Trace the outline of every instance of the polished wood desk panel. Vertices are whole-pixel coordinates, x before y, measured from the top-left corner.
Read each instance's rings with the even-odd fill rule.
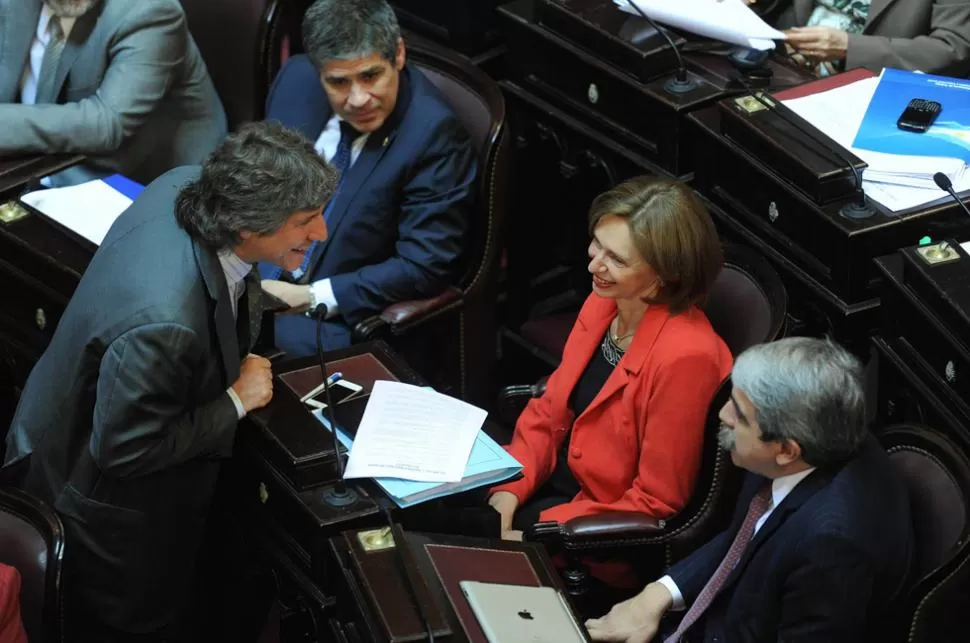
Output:
[[[899,422],[916,422],[943,431],[970,452],[970,327],[966,302],[970,279],[970,256],[958,249],[959,259],[939,264],[922,264],[915,248],[907,248],[876,260],[876,265],[882,276],[881,297],[884,304],[877,333],[872,339],[880,358],[877,416],[877,424],[882,425]],[[908,261],[914,262],[922,277],[916,280],[908,272]]]
[[[540,544],[422,533],[405,532],[404,567],[417,592],[437,641],[485,643],[485,637],[458,585],[461,580],[553,587],[562,591],[561,580],[550,558]],[[353,531],[330,539],[330,546],[339,569],[340,590],[330,628],[338,642],[379,643],[428,640],[402,581],[401,564],[392,549],[365,550],[361,545],[370,534]],[[396,541],[401,539],[402,532],[398,530]]]
[[[970,234],[970,221],[950,199],[942,199],[924,207],[896,213],[872,202],[875,213],[866,219],[849,219],[838,213],[845,200],[820,205],[792,185],[785,175],[785,167],[770,166],[721,132],[721,114],[715,106],[693,112],[688,118],[694,125],[696,166],[692,185],[707,200],[720,228],[728,235],[755,246],[775,263],[789,288],[793,317],[807,324],[808,332],[815,334],[828,332],[868,354],[869,334],[878,321],[880,275],[873,263],[874,258],[917,243],[926,233],[936,237],[944,230],[962,230]]]
[[[687,144],[686,115],[721,98],[745,91],[731,80],[738,73],[724,57],[706,53],[690,53],[683,55],[691,78],[698,82],[695,88],[679,95],[665,90],[675,60],[659,35],[648,28],[641,18],[622,12],[610,3],[597,0],[559,0],[562,10],[550,15],[575,15],[575,21],[565,17],[553,20],[540,14],[540,0],[517,0],[499,8],[500,24],[509,48],[508,79],[580,120],[661,168],[667,174],[687,178],[692,169],[691,149]],[[766,65],[771,75],[768,88],[777,89],[793,86],[811,78],[806,71],[773,59]]]

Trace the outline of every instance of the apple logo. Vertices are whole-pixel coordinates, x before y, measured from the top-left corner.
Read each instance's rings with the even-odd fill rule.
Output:
[[[534,618],[531,613],[527,610],[524,609],[516,613],[521,618],[525,620],[534,620]]]

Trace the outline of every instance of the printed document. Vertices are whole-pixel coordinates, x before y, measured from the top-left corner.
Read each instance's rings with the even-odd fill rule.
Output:
[[[775,48],[774,40],[782,40],[787,37],[780,31],[767,24],[741,0],[632,0],[646,15],[658,22],[709,38],[759,50],[766,50]],[[627,0],[614,0],[615,6],[627,13],[639,15]]]
[[[345,478],[390,477],[429,482],[456,482],[462,479],[476,437],[487,416],[486,411],[449,396],[424,388],[398,382],[376,381],[356,434],[345,472]]]

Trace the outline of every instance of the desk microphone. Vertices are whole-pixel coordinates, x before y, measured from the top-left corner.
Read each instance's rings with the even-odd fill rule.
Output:
[[[942,190],[947,192],[961,207],[970,216],[970,209],[961,199],[954,190],[950,178],[945,174],[941,172],[938,172],[933,175],[933,179],[936,185]]]
[[[662,36],[670,46],[676,57],[678,67],[673,78],[667,80],[663,87],[668,93],[677,94],[682,94],[693,90],[699,87],[697,81],[689,77],[687,71],[681,52],[667,32],[663,29],[651,18],[632,0],[627,0],[628,4]]]
[[[321,496],[324,502],[333,507],[344,507],[354,504],[358,499],[358,494],[355,490],[348,487],[344,478],[344,466],[340,452],[340,445],[337,435],[337,424],[330,391],[329,375],[324,356],[322,337],[323,329],[323,321],[326,317],[328,310],[326,304],[321,303],[305,314],[316,321],[316,350],[323,380],[326,408],[324,412],[328,417],[337,471],[337,480],[322,492]]]
[[[841,206],[839,214],[844,217],[851,219],[864,219],[874,215],[875,211],[869,203],[862,185],[862,172],[843,153],[824,138],[811,129],[802,125],[795,119],[789,116],[784,109],[780,109],[777,102],[766,100],[761,91],[757,91],[739,76],[734,76],[734,80],[743,86],[745,90],[763,106],[800,132],[805,135],[827,152],[836,157],[838,161],[849,168],[853,175],[855,186],[855,199]]]

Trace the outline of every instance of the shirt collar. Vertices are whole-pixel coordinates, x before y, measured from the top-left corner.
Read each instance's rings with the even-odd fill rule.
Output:
[[[802,471],[773,479],[772,484],[772,508],[777,507],[803,479],[813,472],[816,468],[812,467]]]
[[[244,279],[253,268],[252,264],[246,262],[239,258],[235,253],[230,250],[223,250],[218,253],[218,259],[231,290],[237,284]]]

